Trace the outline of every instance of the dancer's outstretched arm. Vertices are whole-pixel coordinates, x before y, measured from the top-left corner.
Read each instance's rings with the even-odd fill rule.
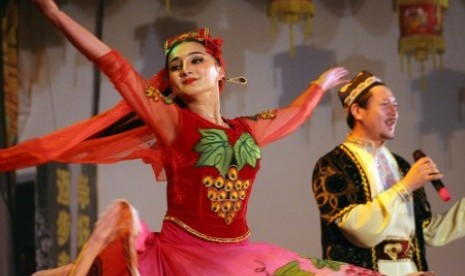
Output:
[[[46,17],[69,41],[84,55],[90,60],[94,60],[102,56],[110,51],[110,47],[105,44],[90,32],[79,24],[66,14],[62,12],[53,0],[32,0],[41,10]]]

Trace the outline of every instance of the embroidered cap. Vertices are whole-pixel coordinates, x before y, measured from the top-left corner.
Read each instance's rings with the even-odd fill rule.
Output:
[[[369,72],[365,70],[362,70],[348,83],[342,87],[339,91],[338,95],[344,108],[349,108],[362,93],[375,85],[380,84],[384,84],[381,79],[380,79]]]

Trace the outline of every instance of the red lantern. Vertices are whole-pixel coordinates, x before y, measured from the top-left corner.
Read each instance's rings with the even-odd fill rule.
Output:
[[[401,63],[403,68],[403,57],[407,57],[408,61],[408,72],[410,76],[410,63],[412,56],[416,60],[420,62],[422,75],[425,74],[424,62],[428,60],[431,55],[433,62],[433,67],[436,68],[436,57],[439,56],[442,68],[442,55],[445,50],[445,42],[442,35],[443,31],[443,17],[445,9],[448,8],[448,0],[397,0],[397,8],[399,19],[400,32],[401,36],[399,40],[399,53],[401,57]]]

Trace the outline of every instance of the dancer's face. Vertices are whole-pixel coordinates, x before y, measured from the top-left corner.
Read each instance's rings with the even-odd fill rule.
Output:
[[[221,68],[216,60],[207,52],[205,47],[201,43],[195,42],[183,42],[173,49],[168,57],[168,65],[169,77],[171,88],[175,95],[180,97],[185,101],[192,100],[202,96],[205,93],[210,93],[219,92],[219,81],[224,78],[224,75]]]

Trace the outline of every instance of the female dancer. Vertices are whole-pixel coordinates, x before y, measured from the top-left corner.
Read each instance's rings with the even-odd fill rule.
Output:
[[[34,0],[45,15],[71,42],[109,78],[124,99],[113,109],[82,122],[43,137],[30,140],[0,152],[0,170],[10,170],[49,161],[107,163],[138,158],[151,165],[158,180],[167,180],[167,211],[160,232],[150,232],[131,205],[124,201],[117,201],[103,214],[86,245],[75,262],[64,267],[38,272],[37,275],[103,275],[238,275],[302,273],[321,275],[346,275],[359,272],[369,275],[373,272],[346,264],[302,257],[295,253],[268,243],[250,243],[246,217],[247,205],[261,160],[260,149],[269,143],[284,137],[294,131],[307,119],[326,91],[346,82],[347,70],[340,67],[327,70],[316,80],[288,107],[269,110],[250,117],[224,118],[220,112],[220,95],[226,78],[224,63],[221,52],[222,39],[211,37],[207,28],[184,33],[167,40],[165,44],[166,67],[147,81],[116,51],[103,43],[60,10],[52,0]]]

